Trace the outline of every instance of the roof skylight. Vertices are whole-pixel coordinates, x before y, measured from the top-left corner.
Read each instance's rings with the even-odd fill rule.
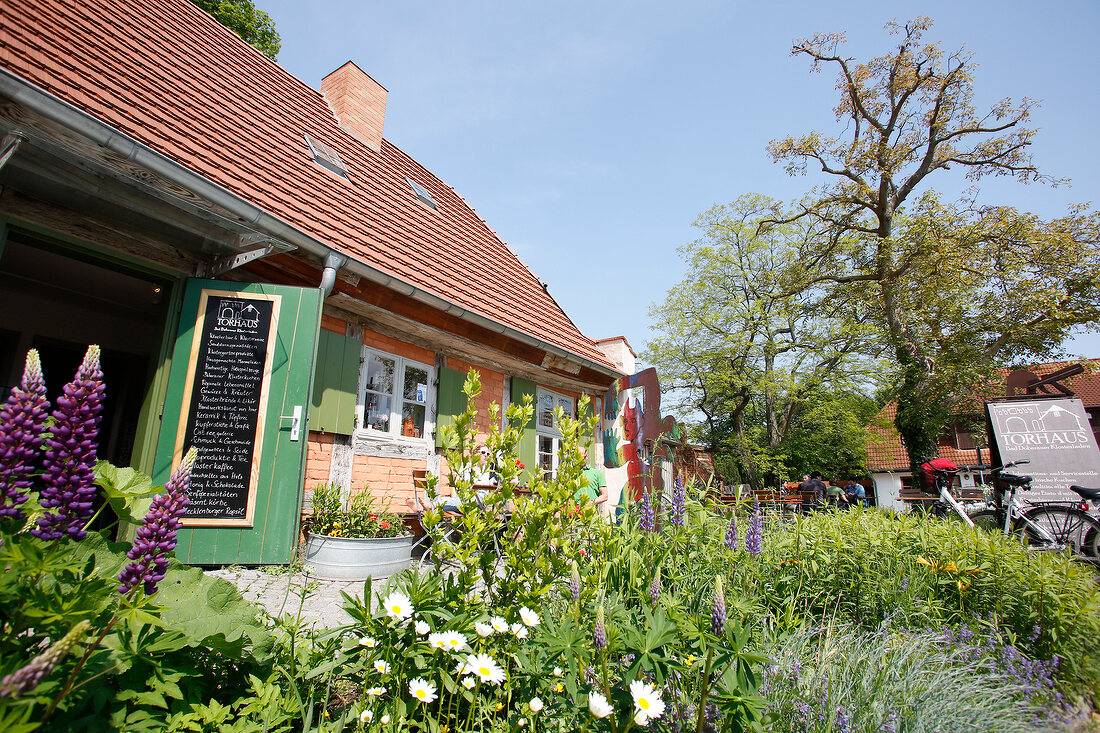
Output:
[[[348,179],[348,171],[340,156],[334,149],[319,141],[312,138],[306,133],[304,137],[314,158],[317,163],[331,172],[345,179]]]
[[[427,206],[434,210],[438,210],[438,205],[429,192],[422,186],[409,178],[406,178],[406,180],[419,200]]]

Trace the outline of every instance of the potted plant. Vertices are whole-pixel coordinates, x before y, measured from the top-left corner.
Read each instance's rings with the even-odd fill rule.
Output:
[[[313,512],[302,521],[306,536],[305,564],[312,567],[311,574],[320,578],[352,581],[387,577],[411,565],[415,538],[405,526],[401,516],[377,507],[368,487],[353,496],[345,509],[341,486],[334,483],[319,484],[314,490],[312,501]]]

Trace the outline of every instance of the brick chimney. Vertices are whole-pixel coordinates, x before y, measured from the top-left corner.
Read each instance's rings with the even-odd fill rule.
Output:
[[[333,109],[342,127],[376,151],[380,151],[381,147],[387,97],[387,90],[380,85],[352,62],[349,61],[322,79],[321,92]]]

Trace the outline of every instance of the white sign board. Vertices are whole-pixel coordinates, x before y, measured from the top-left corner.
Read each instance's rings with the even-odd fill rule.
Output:
[[[1029,460],[1030,464],[1014,469],[1014,473],[1030,475],[1034,478],[1031,491],[1017,495],[1027,501],[1075,500],[1080,498],[1067,488],[1072,484],[1094,487],[1100,486],[1100,454],[1088,416],[1081,401],[1073,398],[993,403],[987,405],[1002,462]]]

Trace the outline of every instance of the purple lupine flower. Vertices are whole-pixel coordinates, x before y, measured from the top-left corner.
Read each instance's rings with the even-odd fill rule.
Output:
[[[570,595],[573,600],[579,600],[581,589],[581,583],[578,566],[575,560],[572,563],[569,585]]]
[[[838,705],[836,709],[835,729],[837,730],[837,733],[851,733],[850,718],[843,705]]]
[[[898,714],[892,709],[890,709],[886,718],[879,730],[882,733],[897,733],[898,729]]]
[[[723,586],[722,575],[717,575],[711,615],[711,629],[713,634],[718,635],[723,634],[727,617],[726,600]]]
[[[73,380],[63,388],[63,394],[57,398],[57,406],[52,415],[55,420],[45,441],[46,448],[40,503],[48,512],[38,520],[38,527],[30,531],[37,537],[44,540],[56,540],[68,535],[79,541],[85,536],[84,526],[93,514],[96,491],[93,468],[96,460],[97,438],[105,389],[99,361],[100,351],[99,346],[91,345]]]
[[[7,401],[0,409],[0,518],[7,517],[21,520],[26,517],[20,507],[27,499],[27,490],[31,484],[30,476],[35,467],[43,437],[43,431],[49,408],[39,354],[34,348],[27,353],[22,381],[19,386],[13,387]]]
[[[676,480],[669,506],[669,524],[676,526],[683,526],[685,522],[686,504],[686,492],[684,482],[682,476],[676,478]]]
[[[762,550],[763,526],[763,517],[758,500],[754,500],[754,507],[750,522],[750,525],[746,533],[745,542],[745,547],[746,551],[752,554],[760,554]]]
[[[639,526],[641,530],[651,532],[656,531],[656,518],[651,496],[649,491],[644,491],[640,503],[640,513]]]
[[[51,672],[84,637],[90,625],[89,621],[83,620],[76,625],[62,638],[22,667],[0,679],[0,699],[20,697],[34,690],[45,676]]]
[[[168,566],[168,554],[176,547],[176,534],[188,502],[187,492],[192,468],[198,451],[193,446],[186,454],[166,485],[165,491],[155,497],[132,546],[126,555],[131,561],[119,575],[119,592],[125,594],[142,582],[147,596],[156,592],[156,586],[165,576]]]
[[[605,623],[605,611],[602,603],[598,606],[593,638],[595,649],[602,649],[607,647],[607,641]]]
[[[661,573],[660,566],[658,566],[649,588],[649,597],[652,603],[656,603],[659,597],[661,586]]]
[[[730,511],[730,519],[725,536],[724,544],[729,550],[733,551],[737,549],[738,545],[738,531],[736,515],[736,510]]]

